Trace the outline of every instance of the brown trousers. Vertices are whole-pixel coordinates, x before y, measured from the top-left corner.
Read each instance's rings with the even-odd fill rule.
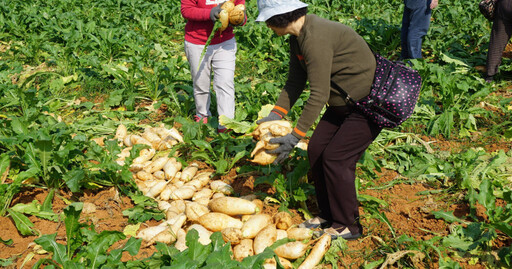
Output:
[[[355,176],[356,164],[364,152],[381,131],[379,127],[371,122],[364,116],[356,112],[351,107],[328,107],[311,137],[308,148],[308,155],[311,168],[312,181],[314,181],[318,205],[321,212],[319,216],[333,223],[333,228],[348,227],[353,234],[363,232],[359,220],[358,203],[355,186]]]
[[[498,70],[501,63],[502,57],[503,52],[506,46],[512,35],[512,0],[498,0],[495,12],[495,17],[493,22],[487,58],[487,76],[493,76],[498,73]]]

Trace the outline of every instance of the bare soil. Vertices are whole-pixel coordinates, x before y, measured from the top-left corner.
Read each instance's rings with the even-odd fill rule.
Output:
[[[388,187],[382,187],[400,176],[394,171],[383,170],[375,180],[375,188],[362,190],[361,193],[375,197],[387,202],[389,206],[381,209],[389,221],[396,234],[394,238],[391,230],[385,223],[377,219],[360,207],[361,222],[365,230],[363,237],[347,243],[349,248],[341,253],[338,266],[342,268],[359,268],[369,262],[387,257],[377,254],[379,249],[393,245],[393,239],[405,234],[417,241],[428,240],[436,236],[447,236],[450,232],[450,224],[434,217],[431,211],[454,211],[456,216],[463,217],[469,214],[469,205],[460,202],[463,194],[448,194],[444,192],[423,195],[419,194],[437,190],[435,186],[430,186],[420,182],[412,184],[408,183],[395,184]],[[94,226],[97,233],[106,230],[122,232],[129,223],[127,217],[123,216],[122,211],[134,206],[128,197],[118,195],[114,188],[106,188],[77,194],[60,191],[53,200],[53,209],[55,213],[62,213],[64,208],[71,202],[76,201],[92,204],[97,208],[90,213],[82,213],[80,221]],[[10,217],[0,217],[1,238],[4,240],[13,239],[13,245],[0,244],[0,259],[15,258],[16,263],[8,268],[31,268],[39,259],[48,258],[49,254],[37,248],[34,242],[37,236],[21,236]],[[511,142],[504,140],[490,141],[470,140],[447,140],[440,137],[422,137],[423,140],[431,142],[432,149],[456,152],[478,141],[490,152],[498,150],[510,150]],[[243,195],[257,192],[272,195],[275,191],[271,185],[253,185],[258,174],[237,174],[236,166],[227,174],[220,178],[234,187],[236,193]],[[53,222],[31,216],[30,220],[34,223],[34,227],[41,235],[57,233],[58,242],[65,245],[65,227],[63,222]],[[48,194],[48,190],[28,188],[18,193],[12,201],[12,205],[19,203],[29,203],[36,199],[41,204]],[[437,258],[427,257],[420,254],[409,254],[409,258],[416,268],[438,268]],[[123,256],[124,261],[149,257],[156,251],[153,245],[141,249],[135,258],[128,255]],[[512,239],[500,237],[493,243],[496,248],[512,244]],[[467,260],[461,258],[457,261],[465,268],[485,268],[484,264],[470,265]],[[264,204],[264,213],[275,214],[279,207],[274,204]],[[292,209],[295,225],[305,220],[297,210]],[[317,210],[314,197],[310,197],[307,208],[314,214]],[[157,221],[148,221],[141,226],[155,226]],[[478,215],[485,219],[485,213],[481,206]],[[162,111],[156,111],[155,118],[161,119]],[[208,169],[207,164],[201,164],[201,169]],[[399,268],[391,263],[388,268]],[[113,246],[120,247],[125,240]],[[398,249],[396,255],[403,254]],[[392,258],[392,254],[388,254],[387,258]],[[367,260],[371,256],[374,260]]]

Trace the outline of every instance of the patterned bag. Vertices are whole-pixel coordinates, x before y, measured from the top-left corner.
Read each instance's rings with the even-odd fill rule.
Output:
[[[392,128],[396,127],[405,121],[413,112],[420,93],[421,85],[421,77],[417,71],[398,61],[391,61],[375,53],[377,65],[374,80],[369,95],[358,101],[354,101],[344,90],[335,83],[331,81],[331,86],[339,91],[348,103],[352,103],[361,112],[382,128]]]
[[[479,7],[480,11],[484,16],[486,18],[489,20],[493,20],[495,15],[496,4],[498,0],[483,0],[479,3]]]

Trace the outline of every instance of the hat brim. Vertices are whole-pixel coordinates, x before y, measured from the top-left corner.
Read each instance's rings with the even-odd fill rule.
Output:
[[[262,13],[261,11],[255,21],[258,22],[263,22],[267,20],[276,15],[278,15],[290,12],[308,6],[307,4],[300,2],[290,6],[282,6],[274,8],[266,8]]]

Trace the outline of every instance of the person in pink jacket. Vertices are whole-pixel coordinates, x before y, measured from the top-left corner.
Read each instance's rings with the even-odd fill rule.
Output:
[[[217,108],[218,116],[223,115],[229,118],[234,118],[235,112],[235,99],[234,76],[237,46],[233,29],[233,25],[228,26],[225,30],[220,33],[216,33],[207,49],[206,53],[201,62],[199,62],[201,53],[212,30],[221,10],[221,6],[226,0],[181,0],[181,14],[187,21],[185,28],[185,42],[184,46],[186,55],[189,62],[193,83],[193,89],[196,112],[194,116],[195,122],[208,123],[208,117],[212,116],[210,109],[211,96],[210,89],[212,75],[213,73],[213,90],[216,94]],[[234,0],[234,5],[245,4],[245,0]],[[228,130],[224,126],[219,125],[218,132],[225,132]],[[246,18],[244,18],[242,25],[246,23]]]

